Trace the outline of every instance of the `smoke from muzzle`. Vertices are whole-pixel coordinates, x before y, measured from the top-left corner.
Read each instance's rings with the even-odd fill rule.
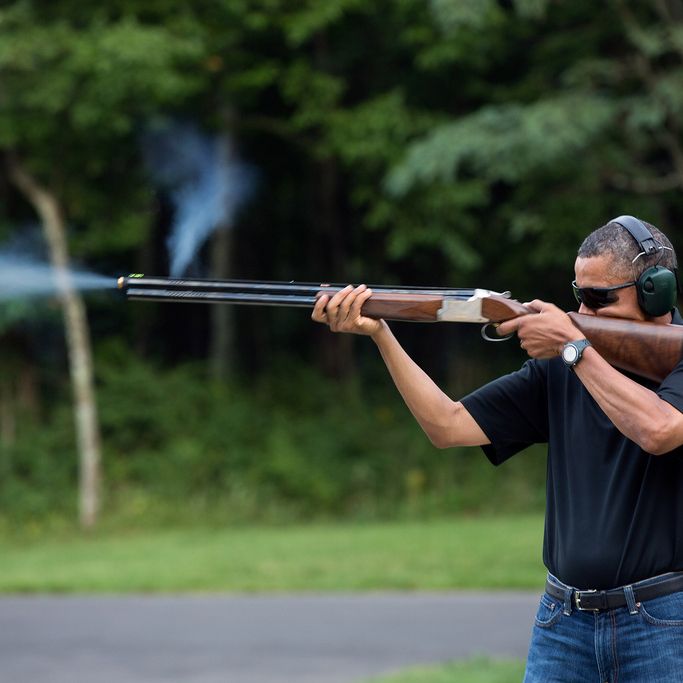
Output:
[[[148,169],[155,183],[167,192],[174,210],[174,220],[167,244],[169,252],[170,274],[175,277],[184,274],[211,233],[218,228],[231,228],[236,214],[253,192],[255,181],[254,170],[240,160],[229,137],[225,136],[210,137],[191,125],[173,124],[148,132],[143,141],[144,153]]]
[[[58,293],[59,289],[54,269],[48,264],[28,255],[10,252],[0,253],[0,301],[6,301],[14,299],[53,295]],[[83,291],[110,288],[116,285],[114,277],[108,277],[85,271],[69,270],[68,276],[71,287]]]

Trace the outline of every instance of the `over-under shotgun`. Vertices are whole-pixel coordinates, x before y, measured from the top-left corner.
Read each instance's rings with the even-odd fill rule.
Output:
[[[371,286],[373,293],[362,308],[363,315],[379,319],[419,322],[462,322],[494,324],[533,312],[507,295],[483,289],[457,289]],[[128,299],[185,302],[224,303],[300,307],[312,308],[322,294],[332,295],[344,286],[339,284],[232,280],[176,279],[135,274],[117,279],[118,288],[124,291]],[[660,382],[672,371],[683,355],[683,326],[659,324],[587,315],[569,312],[570,318],[603,357],[615,367]]]

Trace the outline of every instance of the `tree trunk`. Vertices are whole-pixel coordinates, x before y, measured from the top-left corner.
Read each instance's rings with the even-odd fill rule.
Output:
[[[347,251],[343,225],[340,219],[339,190],[339,176],[338,165],[334,159],[327,159],[315,163],[314,194],[316,201],[316,219],[322,247],[321,252],[327,255],[327,270],[331,275],[330,280],[343,279],[347,269]],[[353,350],[353,335],[329,335],[322,329],[318,331],[320,342],[317,346],[319,365],[327,376],[340,379],[353,376],[356,372],[356,368]]]
[[[210,357],[210,374],[213,379],[220,381],[228,379],[234,367],[234,306],[211,306],[211,326]],[[214,234],[210,243],[211,273],[211,278],[224,279],[229,278],[232,246],[232,232],[230,226],[222,226]]]
[[[235,354],[235,310],[233,306],[212,306],[211,311],[211,333],[209,353],[209,371],[212,378],[219,381],[224,381],[230,377],[236,367]],[[210,260],[211,278],[228,279],[232,273],[233,231],[234,207],[230,207],[227,218],[223,224],[218,226],[210,241]],[[231,136],[225,133],[218,141],[221,164],[227,166],[237,163],[238,159],[234,150]],[[231,109],[227,109],[222,113],[227,131],[235,126],[236,113]]]
[[[321,253],[327,256],[326,262],[328,277],[333,281],[347,277],[347,238],[341,215],[340,173],[338,160],[333,155],[313,161],[314,222],[317,227],[319,238],[314,262],[319,261]],[[329,335],[318,329],[320,342],[317,346],[319,366],[327,376],[337,378],[348,378],[356,374],[356,368],[352,335]],[[330,58],[330,47],[327,33],[323,30],[315,35],[313,41],[313,61],[316,67],[324,72],[329,70]]]
[[[0,381],[0,477],[4,480],[9,477],[12,469],[12,456],[11,449],[15,442],[16,436],[16,417],[14,401],[11,382],[7,378],[3,377]]]
[[[3,377],[0,381],[0,447],[4,448],[8,448],[14,445],[16,438],[16,421],[15,404],[12,384],[8,378]]]
[[[64,316],[71,380],[74,398],[75,421],[79,459],[79,517],[82,528],[92,528],[96,523],[100,506],[100,487],[101,483],[100,464],[100,437],[95,396],[90,334],[83,300],[73,286],[69,270],[69,257],[66,232],[66,224],[62,209],[56,196],[36,181],[15,156],[8,160],[11,179],[34,208],[41,220],[50,255]]]

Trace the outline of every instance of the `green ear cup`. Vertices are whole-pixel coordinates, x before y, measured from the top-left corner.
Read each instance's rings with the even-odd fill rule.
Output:
[[[661,266],[654,266],[644,271],[638,280],[636,287],[639,304],[646,314],[655,317],[663,315],[671,311],[676,304],[677,294],[677,284],[675,274],[670,270]]]
[[[671,311],[676,306],[679,287],[675,265],[673,270],[660,266],[653,266],[643,272],[636,283],[637,296],[640,307],[647,315],[655,317],[663,315]],[[652,255],[663,248],[655,239],[652,233],[646,225],[636,217],[628,215],[623,215],[609,221],[619,225],[630,233],[643,255]]]

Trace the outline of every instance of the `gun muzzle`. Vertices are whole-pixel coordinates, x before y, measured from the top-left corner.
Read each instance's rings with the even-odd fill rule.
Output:
[[[220,303],[310,307],[314,306],[317,294],[325,285],[302,284],[282,282],[267,282],[240,280],[177,279],[133,274],[129,276],[117,278],[117,287],[124,292],[129,300],[148,300],[172,302]],[[341,287],[324,290],[333,293]]]

